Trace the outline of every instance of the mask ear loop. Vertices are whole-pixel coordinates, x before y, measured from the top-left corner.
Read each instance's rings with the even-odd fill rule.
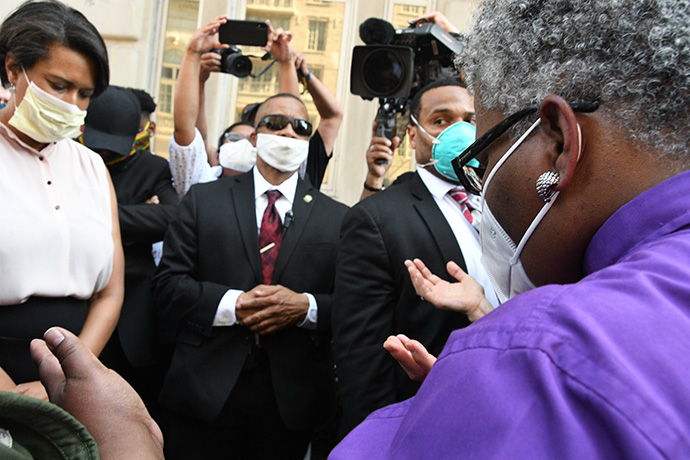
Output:
[[[14,111],[16,114],[17,106],[18,108],[16,101],[16,85],[13,84],[10,88],[10,90],[13,96]],[[22,71],[28,84],[30,85],[31,81],[29,80],[25,70],[22,65]]]
[[[560,191],[556,191],[551,198],[542,208],[530,225],[520,241],[513,256],[510,260],[510,264],[513,265],[517,262],[522,251],[526,243],[547,212],[549,211],[560,194]],[[578,153],[576,162],[578,162],[582,153],[582,135],[579,123],[577,123],[578,133]]]
[[[435,145],[442,143],[437,138],[429,134],[412,114],[410,114],[410,117],[418,128],[432,140],[432,144],[437,144]]]
[[[414,116],[413,114],[410,114],[410,118],[420,130],[430,138],[432,142],[432,145],[437,145],[441,143],[438,139],[430,135],[422,126]],[[438,160],[432,158],[429,162],[422,164],[418,164],[417,166],[422,168],[436,164]]]
[[[537,119],[531,126],[511,147],[496,164],[491,171],[489,175],[486,179],[483,184],[481,196],[481,208],[484,209],[484,203],[485,199],[486,191],[490,182],[497,171],[510,156],[521,144],[530,133],[539,125],[541,120]]]

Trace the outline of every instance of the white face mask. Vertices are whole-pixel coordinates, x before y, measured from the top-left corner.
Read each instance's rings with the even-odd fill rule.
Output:
[[[44,143],[56,142],[68,138],[79,136],[87,112],[46,92],[29,80],[25,72],[25,76],[29,85],[22,100],[19,105],[15,107],[15,112],[9,121],[10,125],[37,142]]]
[[[227,142],[220,147],[219,154],[219,162],[222,167],[242,172],[247,172],[255,165],[256,161],[257,149],[246,139],[240,139],[242,140],[231,142],[233,141]]]
[[[258,133],[256,147],[258,156],[266,163],[270,166],[282,172],[289,172],[296,171],[308,155],[309,141],[264,133]]]
[[[495,289],[498,298],[501,303],[519,294],[535,288],[534,284],[527,275],[520,259],[520,255],[525,245],[532,234],[556,200],[560,192],[555,192],[549,201],[542,208],[530,225],[517,246],[515,244],[492,214],[485,199],[489,184],[495,173],[524,140],[539,124],[541,120],[537,120],[516,142],[503,156],[497,163],[485,181],[482,190],[482,219],[480,227],[480,235],[482,251],[481,260]],[[581,132],[578,124],[579,148],[581,149]],[[578,160],[580,155],[581,150],[578,153]]]

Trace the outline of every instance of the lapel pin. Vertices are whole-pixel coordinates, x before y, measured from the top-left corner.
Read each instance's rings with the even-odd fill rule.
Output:
[[[312,201],[313,197],[310,195],[308,194],[304,196],[304,200],[306,203],[310,203]]]

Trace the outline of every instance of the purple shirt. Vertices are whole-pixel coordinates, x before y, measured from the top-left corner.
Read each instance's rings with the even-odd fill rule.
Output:
[[[681,173],[636,197],[611,216],[593,237],[585,256],[586,277],[576,284],[544,286],[518,296],[468,328],[454,332],[416,397],[373,413],[335,448],[328,459],[502,459],[545,458],[612,459],[690,458],[690,200],[690,172]]]

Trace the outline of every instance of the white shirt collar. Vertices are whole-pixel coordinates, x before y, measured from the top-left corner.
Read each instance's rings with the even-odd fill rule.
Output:
[[[253,167],[253,172],[255,191],[255,200],[269,190],[277,190],[281,192],[282,196],[288,200],[292,206],[294,202],[298,178],[298,174],[296,172],[280,184],[275,186],[269,183],[262,175],[256,166]]]
[[[418,167],[417,171],[424,184],[433,196],[438,199],[442,199],[451,189],[458,188],[462,188],[462,187],[442,179],[422,167]]]
[[[438,177],[424,168],[418,166],[417,171],[422,181],[434,198],[441,201],[451,189],[458,189],[465,190],[462,186],[458,184],[457,185]],[[481,210],[481,198],[468,192],[468,203],[474,210]]]

